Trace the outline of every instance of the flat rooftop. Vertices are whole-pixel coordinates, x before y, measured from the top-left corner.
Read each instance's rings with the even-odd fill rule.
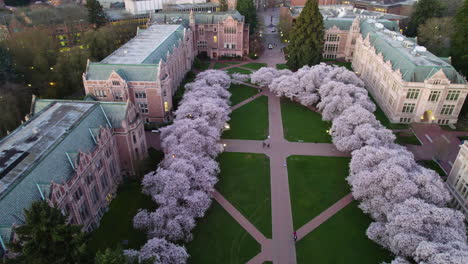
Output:
[[[0,141],[0,194],[7,190],[10,185],[21,178],[20,176],[29,169],[48,152],[53,145],[61,140],[61,138],[95,105],[92,103],[79,103],[57,102],[42,113]]]
[[[162,46],[165,42],[170,40],[172,35],[174,35],[176,31],[184,29],[181,25],[153,25],[144,30],[140,30],[136,36],[100,62],[106,64],[154,64],[159,62],[147,60],[153,53],[157,51],[158,47]],[[167,50],[165,50],[166,54]]]
[[[407,18],[406,16],[397,15],[393,14],[374,11],[370,11],[362,9],[355,8],[351,5],[324,5],[319,7],[320,12],[324,18],[348,18],[353,19],[357,17],[360,18],[389,19],[387,20],[401,20]],[[293,16],[299,16],[305,6],[294,6],[289,8]]]

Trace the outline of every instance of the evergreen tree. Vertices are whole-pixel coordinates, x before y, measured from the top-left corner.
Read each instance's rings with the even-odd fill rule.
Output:
[[[125,264],[129,263],[129,262],[128,258],[124,255],[122,250],[120,248],[112,249],[107,248],[104,252],[98,251],[96,255],[94,263],[97,264]]]
[[[101,4],[96,0],[88,0],[86,4],[86,6],[88,10],[88,17],[89,23],[93,24],[98,28],[106,24],[107,22],[106,16],[103,10],[103,8]]]
[[[287,52],[288,56],[287,61],[288,68],[295,70],[305,65],[309,65],[312,66],[321,62],[324,43],[324,33],[323,18],[319,10],[317,0],[308,1],[296,22],[290,35],[291,39],[290,44],[287,48]]]
[[[458,11],[455,17],[453,27],[454,25],[454,33],[452,36],[452,46],[451,48],[452,60],[454,67],[466,77],[468,74],[468,12],[468,0],[465,0],[463,5]]]
[[[408,27],[405,33],[407,36],[412,37],[416,36],[419,25],[423,24],[429,19],[435,17],[441,17],[445,9],[444,5],[438,0],[420,0],[415,4],[414,11],[411,16],[410,20],[408,24]]]
[[[15,263],[41,264],[75,263],[73,264],[85,263],[85,243],[84,234],[80,231],[81,227],[76,225],[70,225],[66,223],[66,216],[63,215],[60,210],[54,207],[50,207],[45,201],[39,201],[33,203],[30,208],[25,210],[25,223],[14,230],[18,237],[18,240],[10,246],[13,252],[20,253],[19,257],[15,259]]]
[[[245,22],[249,24],[250,28],[250,33],[253,33],[257,25],[257,18],[256,9],[254,5],[253,0],[238,0],[236,9],[240,12],[239,13],[245,16]]]
[[[219,0],[220,7],[220,11],[224,12],[228,10],[228,5],[227,0]]]

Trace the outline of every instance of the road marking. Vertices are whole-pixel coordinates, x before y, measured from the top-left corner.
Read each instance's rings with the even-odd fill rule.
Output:
[[[429,135],[425,134],[425,136],[432,144],[433,142],[433,141]]]
[[[442,135],[442,137],[447,143],[451,143],[449,139],[444,135]]]

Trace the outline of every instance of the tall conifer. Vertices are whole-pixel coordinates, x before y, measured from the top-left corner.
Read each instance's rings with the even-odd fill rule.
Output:
[[[287,60],[287,64],[290,69],[297,69],[305,65],[314,65],[321,62],[324,43],[324,31],[323,18],[319,10],[317,0],[309,0],[306,4],[295,24],[290,35],[291,38],[290,43],[287,49],[288,56]]]

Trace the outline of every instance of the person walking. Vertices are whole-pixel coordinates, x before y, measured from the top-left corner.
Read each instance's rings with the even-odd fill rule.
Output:
[[[293,236],[295,243],[297,240],[297,235],[296,231],[294,231]]]

